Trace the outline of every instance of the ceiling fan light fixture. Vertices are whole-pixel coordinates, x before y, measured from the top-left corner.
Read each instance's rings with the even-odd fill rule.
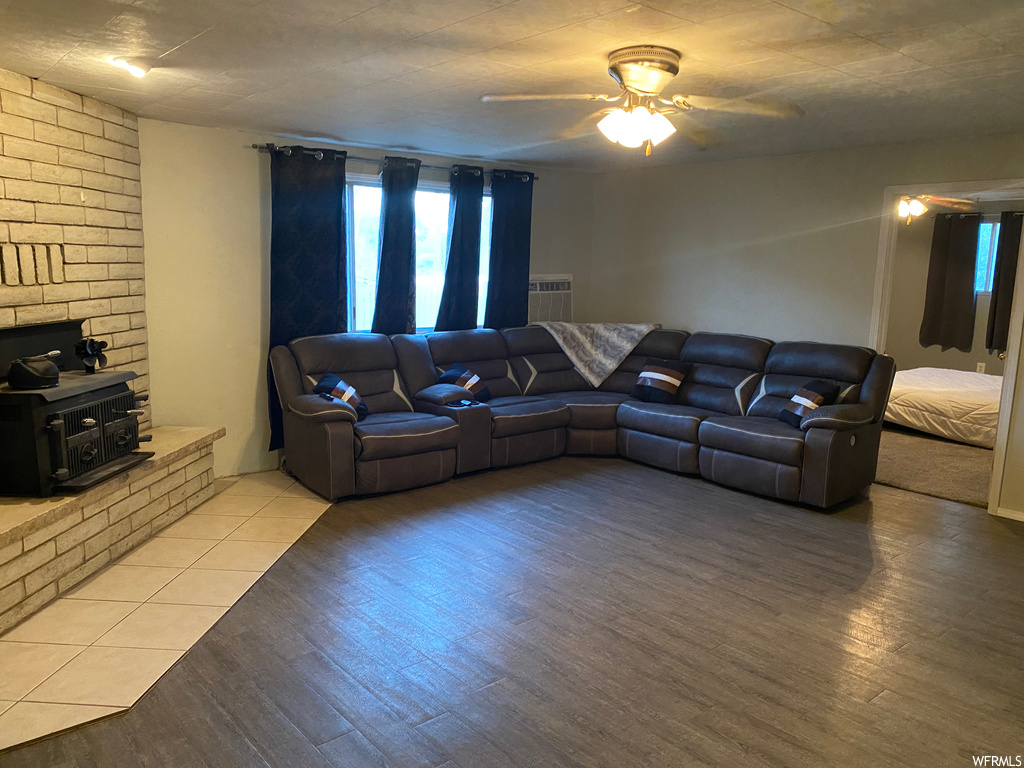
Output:
[[[606,138],[627,148],[638,148],[648,142],[652,145],[657,145],[677,131],[672,124],[662,113],[650,111],[646,106],[635,106],[629,109],[615,109],[607,115],[596,126]]]
[[[676,132],[676,128],[666,116],[659,112],[653,112],[649,124],[649,139],[652,145],[656,146]]]
[[[913,218],[921,215],[928,210],[922,201],[916,198],[909,198],[903,197],[898,204],[898,216],[902,219],[906,219],[909,224]]]
[[[623,129],[623,123],[628,120],[628,115],[623,109],[614,109],[605,116],[602,120],[598,122],[597,126],[601,133],[610,141],[617,144]]]
[[[651,119],[651,113],[645,106],[635,106],[627,114],[627,119],[623,122],[618,141],[621,145],[630,148],[637,148],[643,145],[649,137],[649,131]]]
[[[142,78],[151,71],[151,65],[143,59],[136,58],[116,57],[110,59],[110,63],[117,67],[125,69],[132,75],[137,78]]]

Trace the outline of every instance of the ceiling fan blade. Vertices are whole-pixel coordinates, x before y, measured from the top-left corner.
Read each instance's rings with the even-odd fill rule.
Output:
[[[609,102],[619,100],[623,95],[614,96],[603,94],[488,94],[481,97],[481,101],[486,102],[544,101],[565,100],[576,100]]]
[[[705,150],[722,142],[720,136],[683,113],[679,112],[665,112],[664,114],[672,121],[676,128],[678,133],[699,149]]]
[[[506,148],[505,152],[513,152],[572,141],[587,137],[597,133],[596,125],[599,118],[613,109],[602,109],[589,114],[567,129],[550,139]]]
[[[335,136],[325,135],[318,135],[302,133],[295,133],[279,132],[272,135],[301,141],[307,141],[330,144],[345,144],[344,139]]]
[[[803,116],[805,112],[797,105],[782,101],[768,101],[744,99],[730,99],[690,95],[675,95],[671,100],[674,105],[684,108],[688,107],[702,110],[727,112],[784,118],[795,118]]]
[[[920,195],[920,199],[929,201],[941,206],[963,211],[970,211],[974,209],[975,203],[970,200],[958,198],[954,198],[932,195]]]

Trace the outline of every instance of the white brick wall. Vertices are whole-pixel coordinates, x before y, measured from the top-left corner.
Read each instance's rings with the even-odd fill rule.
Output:
[[[132,369],[141,377],[133,384],[136,392],[148,391],[148,359],[145,309],[144,262],[137,122],[134,116],[117,108],[5,70],[0,70],[0,328],[70,319],[83,319],[83,334],[108,341],[110,369]]]

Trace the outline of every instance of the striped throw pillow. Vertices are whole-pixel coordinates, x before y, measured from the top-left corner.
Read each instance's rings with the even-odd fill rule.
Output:
[[[633,398],[641,401],[666,404],[675,403],[677,399],[678,390],[691,368],[690,364],[672,360],[652,359],[646,361],[631,394]]]
[[[336,374],[324,374],[317,382],[313,389],[313,393],[328,395],[347,404],[355,410],[359,421],[363,420],[368,414],[368,408],[353,386],[348,384]]]
[[[480,377],[461,364],[452,364],[439,378],[439,383],[452,384],[466,389],[471,394],[471,399],[481,402],[485,402],[491,399],[491,394],[489,390],[483,383]]]
[[[839,394],[839,386],[825,381],[817,379],[807,382],[790,400],[779,413],[778,419],[795,427],[799,427],[803,418],[821,406],[835,404]]]

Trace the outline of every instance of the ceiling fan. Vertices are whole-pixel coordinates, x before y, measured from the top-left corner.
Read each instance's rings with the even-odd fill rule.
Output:
[[[608,73],[622,88],[618,95],[596,94],[487,94],[480,99],[485,102],[580,100],[617,104],[590,116],[605,115],[596,126],[609,141],[631,148],[645,147],[645,154],[649,156],[653,147],[678,131],[692,143],[704,150],[714,142],[713,134],[698,123],[689,119],[686,113],[695,110],[719,111],[785,118],[800,117],[805,113],[796,105],[785,102],[773,103],[750,99],[733,99],[679,94],[663,98],[660,93],[679,72],[680,51],[648,44],[617,49],[608,55]]]
[[[908,225],[912,222],[913,218],[921,215],[928,210],[925,201],[938,206],[964,212],[970,212],[974,210],[975,205],[974,201],[960,198],[954,198],[934,195],[903,196],[899,201],[897,212],[899,217],[906,220]]]

